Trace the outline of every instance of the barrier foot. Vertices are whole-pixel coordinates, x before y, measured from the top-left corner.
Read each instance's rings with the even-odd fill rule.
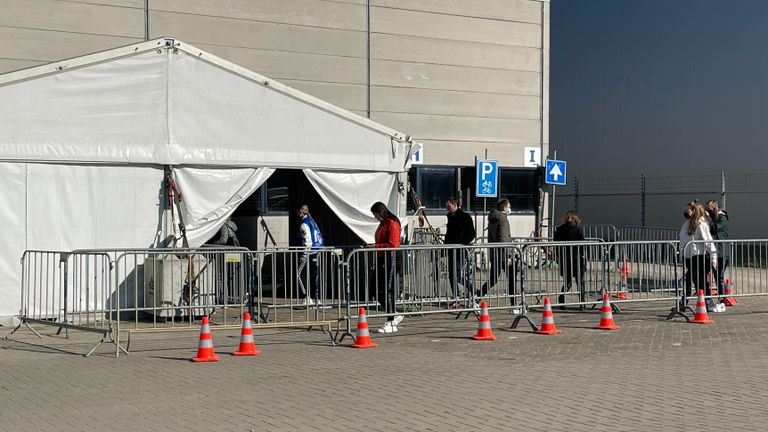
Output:
[[[107,334],[111,343],[115,344],[116,348],[116,353],[115,357],[119,357],[119,352],[121,351],[127,355],[129,354],[128,350],[129,346],[127,348],[123,348],[119,343],[119,342],[114,339],[111,332]],[[129,343],[130,341],[130,332],[129,334]]]
[[[336,347],[335,336],[331,330],[331,327],[329,323],[327,333],[331,342],[332,346]],[[326,333],[325,329],[321,326],[321,329],[322,327],[324,333]]]
[[[110,343],[114,344],[116,347],[115,353],[115,357],[119,357],[119,352],[122,351],[127,355],[128,353],[123,347],[118,344],[112,336],[110,331],[105,331],[103,334],[102,339],[91,348],[87,353],[82,356],[88,357],[103,343],[108,339]]]
[[[338,340],[338,343],[342,343],[345,337],[349,336],[350,337],[354,340],[354,336],[351,332],[351,322],[349,318],[347,318],[349,317],[345,318],[346,323],[346,327],[340,338],[338,336],[340,329],[340,327],[337,331],[335,337],[334,335],[334,340]]]
[[[64,330],[65,334],[65,338],[68,339],[69,339],[69,335],[68,328],[63,327],[59,327],[59,328],[56,333],[57,336],[61,334],[62,330]]]
[[[666,320],[670,320],[673,319],[678,316],[684,318],[687,322],[691,320],[690,319],[689,316],[684,312],[687,310],[694,312],[693,309],[688,306],[686,306],[682,311],[675,307],[672,308],[669,315],[667,316]]]
[[[29,330],[41,339],[43,339],[43,337],[36,331],[32,328],[26,320],[26,319],[22,318],[19,324],[7,335],[2,339],[5,340],[9,340],[10,336],[11,336],[17,331],[21,328],[22,325],[26,326]]]
[[[513,321],[510,327],[512,329],[516,329],[519,324],[520,320],[524,319],[525,320],[526,320],[533,331],[538,331],[539,329],[528,316],[526,311],[524,311],[524,312],[517,316]]]
[[[612,313],[621,313],[621,309],[615,303],[611,302],[610,307],[611,305]]]

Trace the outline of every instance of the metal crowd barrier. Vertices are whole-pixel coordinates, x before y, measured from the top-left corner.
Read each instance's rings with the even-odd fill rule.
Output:
[[[722,301],[727,298],[758,296],[768,295],[768,239],[756,239],[742,240],[692,241],[683,246],[683,253],[681,259],[685,274],[681,277],[679,301],[669,317],[680,316],[689,319],[686,312],[693,313],[692,303],[698,290],[703,290],[706,301]],[[713,267],[710,252],[714,246],[718,258],[717,266]],[[732,293],[726,293],[729,288]]]
[[[250,311],[256,327],[320,326],[334,342],[330,327],[342,319],[339,291],[340,253],[334,249],[309,250],[303,249],[251,251],[245,248],[204,247],[196,249],[126,249],[62,251],[26,251],[22,259],[21,323],[13,332],[32,323],[57,326],[65,331],[71,329],[102,333],[102,340],[85,355],[90,355],[98,345],[107,340],[114,343],[116,356],[130,349],[130,338],[133,333],[164,331],[199,330],[198,319],[203,316],[210,316],[211,328],[239,328],[244,311]],[[127,345],[123,347],[120,339],[123,332],[128,334]]]
[[[69,252],[61,251],[27,250],[22,256],[20,324],[5,338],[8,338],[24,325],[41,338],[40,334],[31,327],[30,323],[58,327],[57,335],[63,331],[68,338],[70,330],[88,331],[102,334],[102,338],[84,356],[90,356],[99,345],[107,340],[115,342],[112,335],[113,325],[111,314],[113,306],[110,301],[112,291],[111,278],[112,263],[108,255],[99,251],[78,250]]]
[[[712,298],[725,296],[725,279],[730,281],[736,297],[768,295],[768,240],[727,240],[711,242],[724,260],[714,272],[707,259],[692,261],[680,256],[677,241],[557,242],[528,240],[518,243],[490,243],[468,246],[438,245],[406,246],[388,249],[354,249],[344,258],[339,249],[282,249],[253,251],[242,248],[157,249],[48,251],[28,250],[22,256],[21,323],[11,334],[23,325],[42,324],[58,327],[61,331],[80,330],[103,334],[101,339],[86,355],[105,341],[114,342],[116,355],[129,349],[131,333],[198,329],[197,318],[208,314],[212,328],[239,328],[244,311],[250,311],[256,327],[321,326],[333,341],[351,334],[351,321],[358,317],[358,306],[366,307],[371,317],[444,313],[475,314],[480,300],[486,300],[490,309],[512,309],[519,313],[512,326],[525,318],[534,329],[527,310],[540,306],[545,296],[551,298],[553,306],[584,307],[599,304],[603,292],[612,295],[614,307],[629,302],[668,301],[675,305],[669,319],[679,315],[688,319],[686,299],[701,287]],[[683,256],[710,246],[708,242],[691,242],[683,248]],[[121,346],[121,333],[129,334],[126,346]],[[336,335],[331,334],[331,325],[338,324]]]
[[[346,281],[345,302],[347,309],[347,330],[341,338],[351,334],[350,320],[358,318],[358,307],[366,307],[368,317],[390,317],[394,315],[424,315],[450,312],[459,314],[476,312],[480,299],[486,300],[490,308],[511,308],[520,297],[519,289],[520,245],[512,243],[486,243],[472,246],[444,245],[403,246],[399,248],[357,249],[349,253],[344,264]],[[487,257],[485,262],[478,260],[478,255]]]
[[[679,239],[679,228],[663,227],[629,226],[620,226],[617,231],[617,239],[620,241],[675,241]]]
[[[585,237],[589,239],[600,239],[605,242],[614,242],[619,240],[618,231],[614,225],[606,224],[584,224],[582,227]]]

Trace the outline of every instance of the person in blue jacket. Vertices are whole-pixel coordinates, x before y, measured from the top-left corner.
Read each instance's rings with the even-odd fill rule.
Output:
[[[319,293],[318,254],[317,249],[324,248],[324,242],[320,229],[309,213],[308,205],[304,204],[297,209],[297,215],[301,220],[299,231],[299,242],[306,250],[299,254],[299,261],[297,271],[297,278],[300,294],[303,298],[301,305],[313,305],[319,301]],[[307,288],[311,288],[311,295],[308,295]]]

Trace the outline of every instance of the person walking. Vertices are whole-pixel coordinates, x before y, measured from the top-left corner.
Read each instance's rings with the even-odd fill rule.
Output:
[[[471,216],[462,210],[459,205],[459,201],[455,198],[450,198],[446,201],[447,219],[446,232],[444,240],[445,245],[470,245],[476,237],[476,231]],[[464,249],[454,249],[449,251],[448,258],[449,281],[454,300],[459,298],[458,284],[462,283],[467,291],[468,297],[472,297],[474,293],[474,264],[471,259],[471,251]],[[454,302],[450,308],[460,308],[459,302]]]
[[[317,249],[324,247],[324,243],[321,231],[309,212],[308,206],[305,204],[300,206],[296,211],[297,216],[302,220],[299,226],[299,244],[303,246],[305,250],[299,253],[299,260],[297,270],[297,278],[300,294],[303,298],[300,304],[304,306],[313,305],[320,300],[319,290],[318,253]],[[308,294],[308,286],[312,294]]]
[[[694,285],[696,290],[703,290],[708,296],[707,275],[713,269],[717,269],[718,263],[717,248],[713,242],[704,208],[698,201],[689,202],[684,213],[686,220],[681,227],[679,239],[679,248],[684,257],[686,274],[685,280],[686,288],[680,307],[684,309],[687,303],[687,298],[694,295]],[[708,311],[715,312],[723,312],[726,306],[721,303],[717,303],[708,297],[706,301]]]
[[[582,304],[585,300],[585,294],[584,279],[586,268],[586,257],[585,259],[583,248],[578,246],[556,246],[556,257],[559,267],[560,274],[563,278],[563,284],[560,295],[558,297],[558,303],[562,304],[566,302],[565,293],[570,291],[572,287],[572,281],[575,277],[579,294],[579,300]],[[567,211],[564,215],[562,224],[556,228],[553,238],[553,242],[585,241],[585,237],[581,225],[581,220],[577,213],[573,211]],[[560,309],[566,308],[561,305]]]
[[[706,204],[706,210],[709,216],[709,229],[713,240],[729,240],[729,218],[728,213],[724,210],[719,208],[719,204],[714,200],[709,200]],[[729,244],[723,243],[716,243],[717,255],[717,266],[712,272],[717,284],[717,291],[720,299],[724,298],[725,292],[725,272],[730,263],[731,249]]]
[[[384,308],[388,315],[386,324],[377,331],[381,333],[394,333],[398,331],[398,326],[403,319],[403,315],[396,315],[395,300],[395,289],[400,287],[397,281],[397,257],[395,251],[376,251],[376,284],[378,301]],[[375,243],[366,246],[376,248],[400,248],[401,224],[399,218],[389,210],[383,202],[375,202],[369,210],[379,223],[374,236]]]
[[[486,297],[489,288],[494,286],[498,282],[498,278],[502,271],[506,269],[508,284],[508,291],[510,298],[510,304],[514,307],[515,301],[516,276],[517,271],[513,257],[508,249],[502,248],[490,248],[490,265],[488,279],[481,287],[480,292],[480,297]],[[488,218],[488,240],[489,244],[496,243],[511,243],[511,238],[508,217],[511,213],[511,205],[508,199],[501,199],[496,204],[496,208],[489,213]]]

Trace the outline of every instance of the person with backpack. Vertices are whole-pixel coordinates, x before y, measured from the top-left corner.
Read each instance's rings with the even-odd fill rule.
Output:
[[[320,230],[317,224],[310,215],[308,207],[305,203],[297,209],[296,214],[301,220],[299,227],[299,244],[303,246],[306,250],[299,254],[299,259],[297,271],[297,278],[300,295],[304,298],[300,304],[301,306],[311,306],[319,301],[319,286],[318,261],[318,254],[317,249],[324,247],[324,241]],[[307,288],[308,284],[312,292],[311,295],[308,295]]]

